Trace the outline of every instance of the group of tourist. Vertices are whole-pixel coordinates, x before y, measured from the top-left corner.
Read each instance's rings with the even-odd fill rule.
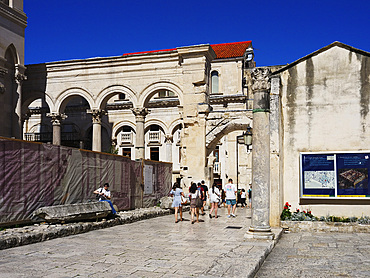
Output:
[[[228,218],[236,217],[235,212],[237,204],[237,196],[239,196],[237,188],[232,179],[229,179],[228,182],[223,189],[218,186],[214,183],[209,190],[204,180],[198,183],[192,182],[189,188],[189,194],[188,196],[190,203],[191,225],[199,221],[199,215],[205,215],[204,208],[207,203],[208,198],[210,205],[209,218],[218,218],[218,207],[226,203],[228,210]],[[184,221],[182,209],[182,205],[187,204],[187,200],[183,191],[178,182],[175,182],[169,195],[174,196],[172,206],[175,210],[175,222]],[[244,188],[240,193],[242,207],[247,206],[246,201],[247,194]]]

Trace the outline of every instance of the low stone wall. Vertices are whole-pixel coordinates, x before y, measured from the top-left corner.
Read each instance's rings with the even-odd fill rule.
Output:
[[[370,233],[370,225],[354,223],[332,222],[316,221],[281,221],[281,227],[292,232],[328,232],[351,233]]]
[[[152,207],[150,208],[142,208],[129,211],[119,212],[115,218],[107,220],[103,220],[95,222],[82,222],[63,224],[47,224],[49,223],[38,224],[17,228],[6,229],[0,232],[0,250],[14,247],[48,240],[61,237],[83,233],[94,230],[106,228],[122,224],[130,223],[142,220],[165,215],[172,214],[174,210],[162,209],[158,207]]]

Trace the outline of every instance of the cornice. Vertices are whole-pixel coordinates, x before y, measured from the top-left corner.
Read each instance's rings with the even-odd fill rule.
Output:
[[[8,6],[2,3],[0,3],[0,15],[5,18],[15,23],[23,28],[26,28],[27,26],[27,17],[25,13],[16,9],[11,8]]]

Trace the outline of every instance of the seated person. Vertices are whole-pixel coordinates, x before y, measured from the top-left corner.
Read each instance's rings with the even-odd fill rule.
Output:
[[[109,183],[105,183],[103,187],[104,188],[99,188],[92,193],[97,194],[98,200],[101,201],[105,201],[109,203],[112,209],[112,213],[115,214],[116,214],[116,212],[111,201],[110,202],[111,197],[111,193],[109,189]]]

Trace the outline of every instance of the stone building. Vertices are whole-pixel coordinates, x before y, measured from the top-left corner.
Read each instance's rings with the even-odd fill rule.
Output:
[[[24,85],[24,97],[23,106],[27,114],[23,128],[26,140],[47,142],[108,152],[113,150],[132,159],[142,158],[172,162],[174,171],[173,181],[181,178],[184,186],[188,186],[190,182],[205,179],[210,183],[214,177],[221,184],[231,177],[237,180],[235,148],[240,149],[240,170],[244,170],[239,183],[245,187],[250,181],[250,164],[245,145],[236,144],[236,135],[241,134],[251,123],[252,116],[245,73],[247,69],[246,54],[253,53],[251,41],[210,45],[197,45],[164,50],[125,54],[121,56],[56,62],[26,66],[28,79]]]
[[[25,78],[24,73],[25,69],[24,64],[24,49],[25,29],[27,25],[27,18],[23,10],[23,0],[0,0],[0,88],[0,110],[8,117],[1,117],[0,122],[0,134],[7,137],[22,138],[21,129],[22,121],[21,110],[22,96],[21,91],[22,83]]]
[[[219,44],[208,44],[179,47],[171,49],[124,54],[116,57],[95,58],[28,65],[24,76],[24,32],[26,17],[22,11],[23,1],[4,1],[0,2],[0,106],[4,114],[0,123],[0,136],[10,137],[106,152],[114,152],[135,159],[145,158],[173,163],[173,181],[178,180],[186,187],[193,181],[207,180],[224,184],[230,177],[243,189],[252,182],[252,146],[245,146],[242,134],[250,127],[255,135],[258,131],[253,129],[254,107],[254,55],[251,41]],[[370,53],[336,42],[287,65],[268,67],[272,73],[267,78],[271,84],[268,114],[270,142],[268,183],[265,188],[270,196],[266,208],[272,226],[279,225],[279,217],[285,202],[291,203],[293,208],[308,209],[315,215],[359,216],[370,215],[369,169],[370,151],[368,146],[370,122],[369,116],[370,76]]]
[[[352,47],[339,42],[335,42],[306,56],[272,73],[271,86],[271,207],[272,219],[277,219],[283,203],[287,201],[295,208],[310,210],[316,215],[358,216],[365,215],[370,215],[370,195],[368,178],[370,167],[370,116],[369,112],[370,104],[370,53]],[[359,176],[356,181],[344,188],[340,181],[344,174],[340,172],[341,168],[346,171],[351,171]],[[302,156],[313,164],[311,168],[305,165]],[[324,177],[323,181],[318,180]]]

